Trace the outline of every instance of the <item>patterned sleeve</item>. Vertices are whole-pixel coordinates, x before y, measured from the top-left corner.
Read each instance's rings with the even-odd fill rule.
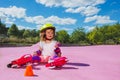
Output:
[[[44,49],[43,48],[43,42],[41,41],[39,42],[40,50]]]
[[[55,47],[57,48],[60,47],[61,44],[59,44],[61,43],[56,41]]]

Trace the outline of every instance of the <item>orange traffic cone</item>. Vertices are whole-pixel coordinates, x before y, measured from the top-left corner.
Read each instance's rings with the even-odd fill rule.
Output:
[[[24,76],[34,76],[33,69],[32,71],[32,66],[30,65],[29,64],[26,68],[26,70],[24,74]]]

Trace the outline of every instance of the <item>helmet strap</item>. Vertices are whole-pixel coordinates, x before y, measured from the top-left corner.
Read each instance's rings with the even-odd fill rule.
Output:
[[[51,41],[53,39],[44,38],[47,40]]]

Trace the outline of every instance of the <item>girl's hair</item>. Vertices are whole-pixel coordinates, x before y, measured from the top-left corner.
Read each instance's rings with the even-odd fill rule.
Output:
[[[40,41],[45,41],[45,32],[40,32]]]
[[[45,41],[46,39],[46,30],[50,29],[53,30],[54,34],[53,40],[55,36],[55,29],[49,28],[45,30],[41,32],[40,33],[40,41]]]

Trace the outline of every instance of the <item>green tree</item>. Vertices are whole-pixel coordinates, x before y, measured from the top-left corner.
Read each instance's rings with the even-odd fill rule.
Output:
[[[70,42],[73,43],[77,44],[78,43],[81,41],[85,41],[86,39],[86,34],[83,28],[78,28],[74,30],[70,37]]]
[[[68,31],[62,30],[61,30],[56,33],[56,36],[57,34],[56,39],[62,43],[69,43],[69,34],[66,32]]]
[[[7,29],[5,24],[3,24],[0,20],[0,34],[8,35],[7,34],[7,30],[9,29]]]
[[[16,25],[17,24],[12,24],[12,25],[8,30],[7,34],[10,36],[18,37],[19,31]]]
[[[120,24],[118,23],[117,23],[113,25],[104,25],[98,28],[99,27],[97,27],[87,34],[87,37],[91,43],[96,44],[102,43],[103,44],[118,44],[120,41]]]
[[[87,34],[87,38],[88,38],[90,42],[88,43],[95,44],[102,44],[103,42],[104,36],[102,32],[99,30],[101,29],[96,26],[96,28],[94,28],[91,32]]]
[[[19,30],[19,36],[18,34],[19,38],[23,38],[23,34],[25,30],[26,29],[21,29],[23,30]]]
[[[31,36],[34,37],[38,36],[37,33],[37,32],[34,28],[31,32]]]
[[[118,23],[115,24],[110,26],[108,29],[109,37],[108,35],[109,39],[110,39],[116,44],[118,44],[120,41],[119,42],[120,38],[120,24]]]
[[[31,37],[31,33],[30,30],[25,30],[23,34],[23,37],[26,38]]]
[[[118,23],[117,23],[113,25],[116,29],[115,33],[114,34],[115,38],[114,39],[115,43],[118,44],[120,43],[120,24]]]

